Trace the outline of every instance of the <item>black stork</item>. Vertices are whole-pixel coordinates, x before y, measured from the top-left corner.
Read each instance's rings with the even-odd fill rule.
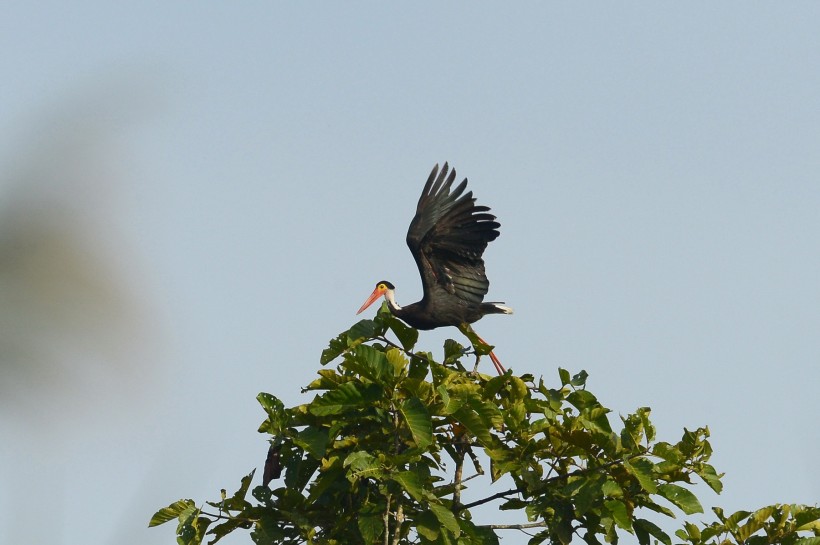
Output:
[[[383,295],[391,313],[416,329],[427,330],[445,326],[457,326],[464,334],[473,333],[470,324],[489,314],[512,314],[512,309],[497,302],[482,302],[490,287],[482,257],[488,243],[499,236],[499,224],[486,206],[477,206],[471,191],[465,193],[467,178],[451,190],[456,174],[446,162],[440,172],[438,164],[433,168],[418,202],[416,213],[409,226],[406,241],[419,269],[423,286],[423,298],[418,302],[402,307],[395,300],[393,283],[383,280],[377,283],[376,287],[357,313],[361,313]],[[490,352],[491,359],[500,375],[506,371],[494,353]],[[488,343],[476,335],[480,342]]]

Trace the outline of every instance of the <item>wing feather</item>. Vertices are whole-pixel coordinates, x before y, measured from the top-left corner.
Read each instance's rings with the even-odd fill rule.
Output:
[[[486,206],[477,206],[471,191],[464,193],[468,183],[466,178],[452,190],[452,185],[456,178],[456,172],[445,163],[441,171],[437,164],[429,176],[418,202],[416,213],[408,229],[407,242],[421,274],[424,290],[424,301],[435,291],[441,289],[467,303],[477,305],[481,303],[489,288],[482,257],[488,243],[499,236],[499,224]]]

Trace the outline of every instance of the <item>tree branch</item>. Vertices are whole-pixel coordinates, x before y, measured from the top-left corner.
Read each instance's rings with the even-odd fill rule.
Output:
[[[383,545],[389,545],[389,526],[390,512],[391,496],[389,493],[387,496],[386,508],[383,516],[384,530],[384,536]]]
[[[453,510],[457,512],[465,509],[469,509],[473,507],[487,503],[496,499],[502,498],[509,495],[522,492],[523,491],[520,487],[502,492],[497,493],[482,499],[466,504],[455,506]]]
[[[398,505],[395,516],[396,520],[396,524],[392,541],[392,545],[398,545],[399,541],[401,537],[401,527],[404,519],[403,510],[403,505],[401,502],[401,496],[399,496],[397,500]]]
[[[581,469],[563,475],[559,475],[540,481],[545,484],[554,482],[574,476],[578,476],[607,468],[624,462],[624,459],[613,460],[603,465]],[[458,511],[470,508],[487,503],[496,499],[500,499],[512,494],[524,492],[525,488],[517,487],[519,488],[512,489],[494,494],[485,498],[466,504],[454,506],[454,511]],[[639,457],[637,455],[632,457]]]
[[[233,516],[229,514],[225,515],[221,514],[215,514],[203,511],[200,511],[200,514],[205,516],[212,517],[217,520],[235,520],[243,522],[256,523],[261,519],[255,518],[249,518],[245,517]]]
[[[401,345],[397,344],[390,340],[384,335],[375,337],[375,340],[381,341],[390,346],[402,351],[410,357],[426,361],[426,359],[419,355],[409,350],[404,349]]]
[[[461,498],[462,478],[463,474],[464,454],[463,450],[457,445],[456,447],[458,455],[456,462],[454,477],[453,507],[453,511],[457,511]]]
[[[533,528],[546,527],[549,525],[545,522],[533,522],[535,523],[517,524],[501,524],[477,525],[482,528],[499,529],[514,529],[519,530]]]

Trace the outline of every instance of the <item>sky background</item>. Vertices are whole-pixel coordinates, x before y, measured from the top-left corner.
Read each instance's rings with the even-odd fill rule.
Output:
[[[820,487],[816,458],[820,448],[820,101],[820,4],[811,2],[575,3],[329,3],[12,2],[0,9],[0,453],[0,543],[173,544],[174,527],[145,528],[153,511],[180,498],[213,499],[263,462],[268,444],[255,430],[264,416],[254,397],[265,390],[293,405],[307,400],[298,390],[314,378],[326,341],[356,322],[355,312],[380,278],[394,282],[401,305],[421,298],[419,276],[403,238],[431,166],[447,160],[500,219],[502,236],[485,252],[491,299],[514,306],[515,315],[489,317],[475,326],[508,367],[557,382],[557,367],[590,372],[589,387],[615,415],[649,405],[661,440],[677,441],[684,427],[710,426],[716,468],[726,474],[722,496],[697,488],[710,522],[709,506],[752,509],[775,502],[818,503]],[[460,335],[453,329],[422,333],[419,347],[440,353],[443,339]],[[489,508],[486,522],[524,522]],[[526,543],[526,535],[505,533],[505,544]]]

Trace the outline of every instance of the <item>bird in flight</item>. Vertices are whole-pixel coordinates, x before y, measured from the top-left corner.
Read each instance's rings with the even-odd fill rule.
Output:
[[[433,168],[420,197],[415,215],[409,226],[406,241],[419,269],[423,286],[423,296],[421,301],[402,307],[395,301],[395,286],[387,280],[379,281],[374,290],[356,314],[360,314],[383,295],[391,313],[416,329],[428,330],[446,326],[456,326],[469,337],[471,332],[481,343],[488,344],[474,333],[470,325],[488,314],[512,314],[512,309],[499,302],[483,302],[489,288],[482,256],[488,244],[499,236],[499,224],[486,206],[477,206],[471,191],[464,193],[468,182],[466,178],[453,189],[456,173],[446,162],[440,170],[438,164]],[[506,371],[494,353],[490,352],[490,357],[499,374]]]

